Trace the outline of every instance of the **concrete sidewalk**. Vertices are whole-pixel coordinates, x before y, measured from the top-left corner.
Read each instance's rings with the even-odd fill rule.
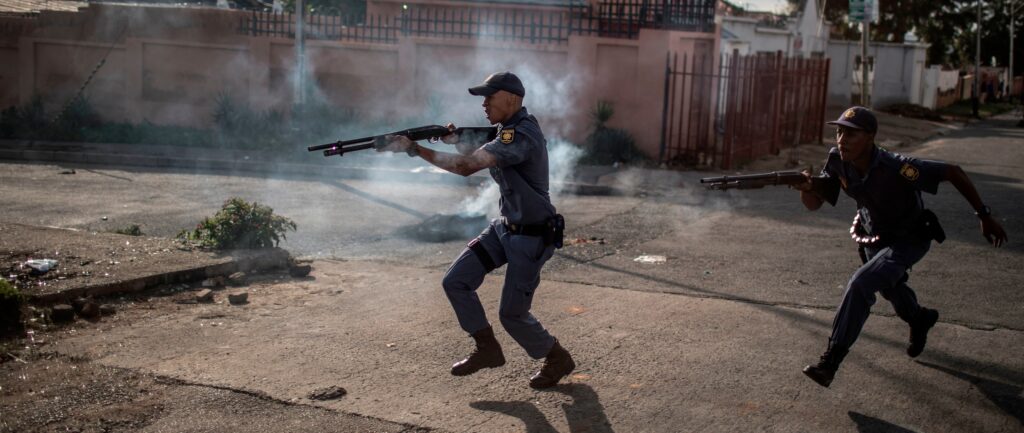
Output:
[[[280,249],[217,251],[208,251],[184,248],[174,239],[92,232],[0,222],[0,262],[10,267],[7,273],[19,276],[15,281],[21,292],[30,297],[33,302],[44,303],[66,302],[79,297],[94,297],[135,292],[165,284],[187,284],[218,276],[227,276],[234,272],[288,268],[290,261],[289,253]],[[20,265],[30,259],[50,259],[58,261],[57,267],[41,275],[29,275],[29,269]]]
[[[1024,335],[1011,330],[982,331],[941,323],[931,332],[927,351],[915,361],[904,355],[907,326],[895,318],[873,316],[830,389],[824,389],[804,377],[799,370],[821,353],[832,319],[832,311],[663,294],[545,281],[539,286],[535,313],[575,356],[579,368],[566,383],[546,392],[528,389],[527,378],[538,366],[503,332],[499,332],[509,364],[460,379],[447,374],[450,364],[471,350],[471,342],[458,327],[439,285],[441,272],[372,262],[319,261],[309,280],[252,286],[249,306],[199,304],[171,313],[134,318],[132,327],[116,326],[62,340],[52,349],[60,353],[86,357],[104,365],[130,368],[231,389],[261,392],[283,401],[319,405],[345,412],[453,432],[725,432],[748,431],[811,432],[838,431],[1021,432],[1021,391],[1024,387]],[[342,400],[320,403],[307,399],[313,389],[337,385],[350,391]],[[500,278],[488,278],[479,294],[494,319]]]

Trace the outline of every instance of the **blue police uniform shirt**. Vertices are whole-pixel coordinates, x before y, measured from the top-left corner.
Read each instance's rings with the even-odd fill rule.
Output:
[[[507,121],[500,125],[496,138],[481,147],[493,155],[497,161],[497,166],[489,169],[491,176],[499,184],[500,194],[500,214],[511,224],[540,224],[553,217],[556,212],[550,201],[549,192],[549,171],[546,141],[536,118],[528,113],[527,109],[523,107]]]
[[[925,208],[921,195],[922,191],[931,194],[937,194],[938,184],[944,179],[948,164],[938,161],[917,159],[884,150],[876,145],[869,168],[862,178],[852,164],[841,160],[838,149],[834,146],[830,151],[820,176],[826,178],[825,185],[832,192],[839,188],[856,201],[864,230],[870,235],[882,235],[905,232],[910,229]]]

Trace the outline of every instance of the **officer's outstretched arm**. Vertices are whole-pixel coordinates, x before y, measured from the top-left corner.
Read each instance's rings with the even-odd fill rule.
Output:
[[[471,175],[483,169],[493,167],[497,165],[497,160],[494,155],[482,148],[476,150],[470,154],[466,155],[455,154],[435,151],[431,149],[417,146],[419,156],[430,163],[440,168],[458,175],[467,176]]]
[[[955,164],[949,164],[945,174],[945,179],[954,185],[954,186],[976,211],[979,216],[981,226],[982,234],[993,246],[998,247],[1007,242],[1007,236],[1001,224],[992,216],[990,211],[984,204],[972,182],[962,168]]]

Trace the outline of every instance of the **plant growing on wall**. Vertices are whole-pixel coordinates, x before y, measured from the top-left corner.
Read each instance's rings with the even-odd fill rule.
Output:
[[[615,113],[614,106],[612,102],[599,100],[591,112],[592,131],[587,137],[585,143],[585,153],[581,161],[588,164],[607,165],[642,161],[646,158],[636,147],[635,139],[627,130],[608,127],[608,123]]]

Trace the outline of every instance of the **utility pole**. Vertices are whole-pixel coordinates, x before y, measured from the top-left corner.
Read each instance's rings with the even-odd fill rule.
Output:
[[[981,0],[977,0],[976,15],[976,48],[975,73],[973,89],[972,108],[973,117],[978,118],[979,116],[980,92],[980,81],[981,77],[980,72],[980,50],[981,46],[980,42],[981,28]]]
[[[869,78],[868,64],[869,23],[870,19],[864,19],[862,22],[861,60],[861,105],[868,108],[871,108],[869,92],[870,88],[868,80]]]
[[[1009,54],[1009,90],[1006,94],[1012,94],[1014,82],[1014,45],[1015,33],[1014,35],[1015,18],[1018,10],[1024,3],[1018,5],[1016,0],[1009,2],[1010,33]]]
[[[296,24],[295,26],[296,30],[295,38],[296,60],[295,101],[295,105],[304,105],[305,101],[305,64],[304,23],[304,4],[303,0],[295,0]]]

